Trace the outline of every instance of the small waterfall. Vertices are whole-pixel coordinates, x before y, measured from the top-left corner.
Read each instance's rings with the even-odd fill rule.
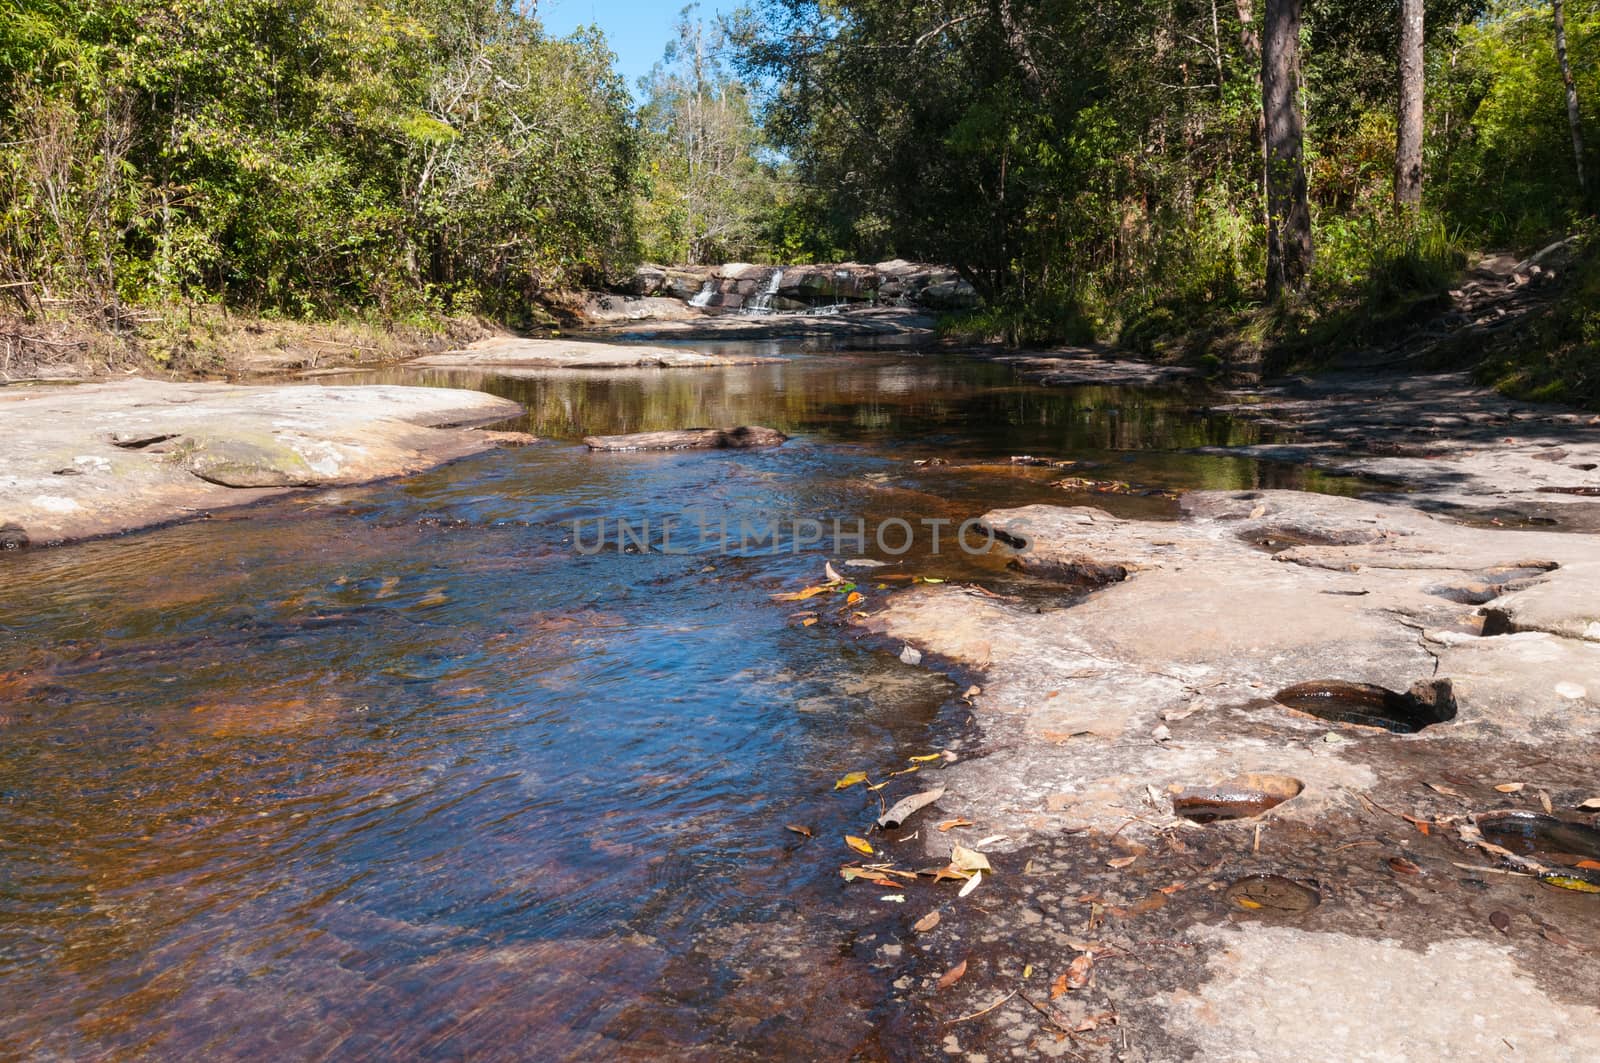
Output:
[[[709,279],[704,282],[701,290],[692,297],[688,305],[697,308],[703,308],[707,307],[716,291],[716,285],[714,279]]]
[[[753,312],[768,313],[772,311],[771,303],[773,298],[777,293],[783,280],[784,271],[781,267],[773,269],[767,277],[764,287],[752,295],[746,309]]]

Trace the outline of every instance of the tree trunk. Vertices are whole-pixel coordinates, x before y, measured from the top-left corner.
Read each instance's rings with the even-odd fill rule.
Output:
[[[1564,18],[1563,0],[1552,0],[1556,52],[1564,86],[1569,124],[1573,146],[1579,188],[1585,199],[1589,196],[1584,169],[1584,154],[1580,113],[1574,81],[1568,58]]]
[[[1268,248],[1267,293],[1270,300],[1302,289],[1312,264],[1313,246],[1304,159],[1304,124],[1299,104],[1300,80],[1299,41],[1303,0],[1266,0],[1262,60],[1262,93],[1266,143],[1267,225]]]
[[[1256,99],[1261,99],[1262,94],[1261,61],[1262,57],[1260,37],[1254,26],[1252,0],[1235,0],[1235,9],[1239,24],[1239,39],[1241,50],[1254,71],[1254,84]],[[1265,125],[1262,113],[1259,107],[1255,113],[1252,128],[1252,149],[1256,166],[1257,201],[1255,207],[1255,215],[1264,221],[1265,173]]]
[[[1424,0],[1400,0],[1399,100],[1394,183],[1394,201],[1398,210],[1414,210],[1420,207],[1422,197],[1425,75],[1424,68]]]

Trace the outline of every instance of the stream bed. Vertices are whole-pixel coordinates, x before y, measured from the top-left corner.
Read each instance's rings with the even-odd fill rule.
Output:
[[[760,345],[780,363],[716,370],[498,375],[397,371],[382,381],[478,387],[525,403],[521,428],[546,442],[482,455],[400,481],[300,496],[148,533],[4,558],[0,611],[0,1041],[16,1057],[382,1056],[524,1058],[845,1056],[869,1046],[885,991],[871,958],[906,917],[872,890],[845,893],[836,871],[878,804],[860,788],[834,793],[837,777],[971,741],[959,684],[856,637],[846,619],[917,576],[1018,589],[1003,555],[934,549],[925,533],[899,554],[873,541],[885,520],[961,522],[1007,504],[1095,504],[1129,516],[1177,515],[1170,491],[1271,486],[1354,493],[1369,484],[1189,449],[1264,441],[1260,427],[1207,413],[1193,390],[1031,387],[1001,366],[949,357]],[[770,426],[794,437],[775,450],[590,455],[580,436],[739,423]],[[580,549],[603,520],[659,530],[693,512],[779,530],[774,542],[700,535],[669,552],[625,542]],[[861,602],[772,600],[820,581],[825,559],[885,561],[860,575]],[[1125,482],[1144,493],[1089,495],[1053,486],[1065,476]],[[833,549],[833,521],[866,522],[865,548]],[[831,529],[821,542],[793,542],[795,518]],[[1009,465],[1021,454],[1079,463],[1069,467]]]

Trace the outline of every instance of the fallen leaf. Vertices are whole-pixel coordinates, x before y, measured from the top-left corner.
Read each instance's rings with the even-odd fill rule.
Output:
[[[844,582],[843,577],[835,570],[830,562],[825,562],[825,577],[829,582],[836,583]]]
[[[1592,859],[1584,859],[1578,861],[1575,866],[1581,869],[1600,870],[1600,862]]]
[[[1256,506],[1250,511],[1248,519],[1254,520],[1260,518],[1266,514],[1266,506],[1262,504]]]
[[[963,696],[970,699],[971,698],[981,695],[982,691],[981,686],[975,685],[971,685],[965,692]]]
[[[937,988],[941,990],[948,988],[953,985],[963,977],[967,968],[967,961],[963,960],[946,971],[937,981]]]
[[[964,898],[970,894],[982,883],[982,871],[974,871],[971,876],[958,892],[958,898]]]
[[[1600,886],[1585,879],[1576,877],[1557,874],[1546,874],[1538,876],[1541,882],[1564,889],[1580,892],[1591,893],[1600,893]]]
[[[1508,934],[1510,928],[1511,922],[1510,916],[1504,911],[1496,910],[1489,914],[1489,921],[1493,927],[1503,934]]]
[[[944,867],[928,869],[919,873],[933,876],[935,884],[946,879],[965,882],[970,879],[972,873],[964,872],[950,864]]]
[[[1050,999],[1055,1000],[1066,994],[1069,990],[1068,979],[1068,973],[1064,972],[1052,982],[1050,990]]]
[[[1580,810],[1589,811],[1600,810],[1600,797],[1592,797],[1580,803],[1576,807]]]
[[[1457,791],[1445,785],[1428,782],[1426,786],[1437,793],[1447,796],[1464,799],[1464,795]]]
[[[847,844],[853,849],[866,855],[872,855],[874,851],[873,847],[866,840],[856,836],[849,835],[845,835],[844,838]]]
[[[781,593],[772,595],[773,599],[777,601],[803,601],[827,592],[831,589],[826,586],[813,586],[798,592]]]
[[[813,837],[813,832],[809,827],[802,825],[791,824],[785,826],[785,829],[808,838]]]
[[[927,584],[942,584],[947,581],[941,578],[927,577],[920,577],[920,582]]]
[[[898,903],[905,903],[906,899],[904,894],[889,894],[880,896],[879,900],[884,901]]]
[[[956,844],[952,847],[951,858],[951,864],[960,871],[977,871],[992,870],[990,863],[983,853]]]
[[[868,777],[866,772],[857,771],[849,773],[837,780],[834,787],[835,790],[845,789],[858,784],[865,782]]]
[[[846,605],[853,605],[862,600],[864,596],[858,591],[851,591],[846,599]]]
[[[980,840],[976,843],[976,848],[981,849],[1004,840],[1008,837],[1002,834],[996,834]]]
[[[1033,970],[1031,963],[1024,966],[1023,976],[1024,980],[1030,978]]]
[[[909,645],[905,645],[900,653],[899,658],[905,664],[914,666],[920,664],[922,657],[921,652]]]
[[[933,929],[939,924],[941,917],[937,911],[931,911],[913,924],[913,930],[919,933],[925,933]]]
[[[1544,791],[1540,790],[1538,795],[1541,806],[1546,814],[1551,814],[1553,810],[1552,802],[1548,794]]]
[[[906,774],[914,773],[920,771],[920,765],[913,764],[912,766],[902,770],[894,771],[889,773],[890,778]]]
[[[878,818],[877,822],[880,827],[889,828],[897,828],[923,807],[936,801],[944,795],[945,789],[941,787],[908,796],[897,803]]]
[[[1522,782],[1497,784],[1494,788],[1499,792],[1508,794],[1519,792],[1524,788],[1526,784]]]
[[[1113,858],[1106,861],[1108,866],[1115,869],[1121,869],[1129,866],[1137,860],[1137,854],[1128,856]]]
[[[1388,867],[1397,873],[1408,875],[1417,875],[1422,873],[1421,866],[1404,857],[1396,856],[1388,859]]]
[[[961,818],[957,818],[940,822],[937,826],[937,829],[942,832],[947,832],[952,829],[964,826],[973,826],[972,822]]]
[[[1077,956],[1070,965],[1066,976],[1067,985],[1069,989],[1079,989],[1084,987],[1088,984],[1092,977],[1094,963],[1092,953],[1085,952]]]
[[[881,783],[867,786],[867,790],[871,792],[876,792],[881,790],[892,784],[892,778]]]
[[[803,620],[801,625],[804,627],[808,627],[816,625],[819,621],[817,617],[811,617]]]
[[[943,753],[932,753],[934,754],[921,755],[908,757],[908,762],[919,763],[925,763],[935,761],[942,759]]]

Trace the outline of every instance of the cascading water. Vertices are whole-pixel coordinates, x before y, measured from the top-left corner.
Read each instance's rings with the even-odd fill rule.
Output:
[[[780,267],[772,270],[767,277],[764,285],[760,290],[753,294],[746,309],[752,312],[761,313],[768,313],[772,312],[771,302],[781,285],[785,271]]]
[[[688,305],[697,308],[703,308],[707,307],[716,291],[716,285],[714,280],[708,279],[704,283],[700,291],[691,298]]]

